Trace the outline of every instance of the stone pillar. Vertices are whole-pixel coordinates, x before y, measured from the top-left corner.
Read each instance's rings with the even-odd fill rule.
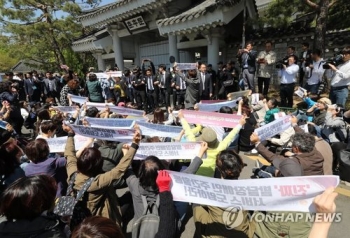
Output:
[[[178,62],[180,61],[179,56],[179,52],[177,48],[177,37],[178,36],[169,34],[168,36],[169,52],[169,57],[172,56],[176,57],[175,58],[175,61]]]
[[[207,47],[208,53],[208,64],[212,64],[213,67],[212,67],[216,72],[217,68],[217,64],[219,61],[219,34],[215,33],[211,33],[213,34],[208,35],[207,39],[208,41],[208,49]]]
[[[121,40],[119,36],[118,35],[118,26],[116,25],[110,25],[109,28],[109,33],[111,34],[113,42],[113,49],[115,58],[115,62],[121,71],[122,70],[124,69],[124,60],[123,56]]]
[[[100,71],[105,71],[105,63],[102,57],[103,50],[96,50],[94,53],[95,58],[97,59],[98,69]]]

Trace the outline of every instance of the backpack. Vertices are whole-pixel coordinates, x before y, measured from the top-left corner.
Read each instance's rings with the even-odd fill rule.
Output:
[[[158,231],[159,224],[160,220],[160,218],[158,214],[159,204],[159,195],[157,195],[156,201],[152,201],[148,202],[146,196],[142,196],[141,195],[144,208],[144,212],[142,216],[133,224],[132,231],[132,238],[154,238]]]
[[[70,229],[72,230],[82,222],[86,218],[92,216],[91,211],[87,207],[87,198],[85,193],[88,189],[94,179],[94,177],[89,178],[83,185],[81,190],[77,192],[76,198],[74,195],[73,190],[74,183],[77,173],[76,171],[70,179],[69,184],[66,195],[59,198],[54,209],[54,213],[62,217],[66,218],[70,218]]]

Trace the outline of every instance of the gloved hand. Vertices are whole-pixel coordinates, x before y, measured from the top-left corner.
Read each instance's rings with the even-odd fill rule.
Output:
[[[158,186],[160,194],[161,192],[170,191],[170,189],[171,177],[170,177],[168,172],[164,170],[160,170],[159,172],[158,170],[158,175],[156,181],[157,184]]]

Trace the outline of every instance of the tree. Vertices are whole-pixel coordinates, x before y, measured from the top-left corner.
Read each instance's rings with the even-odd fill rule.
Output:
[[[313,23],[315,27],[314,36],[314,48],[325,50],[326,37],[326,33],[328,26],[332,29],[342,29],[350,27],[350,17],[349,13],[350,5],[350,1],[346,0],[274,0],[268,8],[265,14],[261,19],[261,23],[270,25],[276,27],[284,27],[291,23],[293,18],[296,14],[307,15],[314,15],[314,19]]]
[[[38,62],[46,68],[56,69],[60,69],[60,65],[68,63],[64,52],[71,47],[72,40],[81,35],[81,26],[74,19],[81,11],[80,5],[73,0],[11,0],[13,1],[0,0],[0,21],[3,25],[4,31],[10,35],[14,45],[11,49],[12,54],[17,58],[26,59],[30,59]],[[84,0],[83,3],[95,5],[100,1],[92,0]]]
[[[11,45],[9,37],[0,35],[0,72],[6,72],[10,70],[18,61],[18,59],[13,57],[10,55],[10,51]]]

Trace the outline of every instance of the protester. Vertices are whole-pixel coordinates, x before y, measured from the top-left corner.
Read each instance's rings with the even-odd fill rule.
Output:
[[[68,94],[78,95],[78,91],[77,90],[79,86],[79,81],[74,79],[72,79],[68,81],[66,85],[64,85],[60,93],[60,105],[63,106],[69,106],[69,103]]]
[[[76,171],[77,173],[74,183],[74,189],[79,190],[81,189],[83,185],[89,178],[94,177],[94,179],[87,191],[87,206],[93,215],[99,215],[110,219],[120,225],[121,219],[121,214],[116,193],[112,183],[114,181],[122,177],[129,166],[138,148],[141,138],[141,134],[139,130],[136,130],[133,139],[132,143],[127,154],[123,156],[119,163],[115,168],[108,172],[104,173],[102,169],[103,163],[100,151],[94,148],[86,148],[82,153],[80,159],[76,159],[74,139],[75,133],[69,126],[63,125],[63,129],[68,133],[68,137],[64,155],[67,159],[67,173],[69,179]]]
[[[102,89],[101,84],[98,80],[96,74],[89,74],[88,80],[86,83],[87,94],[90,102],[100,102],[100,103],[104,102],[104,99],[102,93]]]
[[[307,115],[309,115],[313,117],[313,118],[312,122],[316,125],[318,126],[322,126],[324,124],[328,107],[330,104],[331,106],[331,101],[327,98],[320,98],[317,103],[313,105],[310,109],[307,110]]]
[[[67,184],[66,179],[67,181],[67,173],[65,168],[66,166],[66,159],[63,157],[57,157],[59,158],[49,156],[50,154],[50,149],[45,139],[40,138],[32,141],[27,145],[25,149],[25,153],[31,162],[24,169],[26,176],[30,176],[34,175],[43,174],[50,176],[54,178],[57,184],[57,191],[56,196],[58,197],[66,195]]]
[[[267,101],[266,99],[263,100],[264,106],[264,107],[266,111],[265,115],[264,120],[266,124],[271,122],[275,120],[275,118],[274,114],[279,112],[278,106],[278,102],[275,98],[271,98],[271,99]]]
[[[50,238],[64,238],[66,237],[63,231],[64,227],[57,219],[56,217],[49,215],[53,208],[55,203],[56,191],[57,187],[54,179],[45,175],[36,175],[38,176],[24,177],[20,178],[4,191],[0,200],[0,214],[6,217],[7,221],[0,223],[0,237],[18,237],[23,238],[27,237]]]

